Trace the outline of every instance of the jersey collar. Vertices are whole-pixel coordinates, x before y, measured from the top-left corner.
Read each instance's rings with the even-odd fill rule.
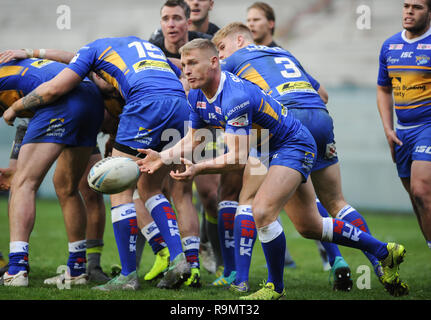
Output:
[[[226,76],[224,72],[221,72],[220,83],[219,81],[219,86],[215,95],[210,99],[209,98],[205,96],[208,102],[211,104],[216,100],[218,96],[221,92],[223,90],[225,79],[226,81]]]
[[[422,40],[431,35],[431,27],[421,36],[413,39],[409,39],[405,36],[406,30],[403,30],[401,34],[403,40],[408,43],[411,44],[416,42]]]

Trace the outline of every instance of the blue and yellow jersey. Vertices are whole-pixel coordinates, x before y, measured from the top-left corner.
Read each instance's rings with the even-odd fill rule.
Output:
[[[254,45],[250,45],[237,51],[227,58],[221,61],[222,70],[231,72],[242,78],[246,79],[256,84],[288,108],[326,108],[317,91],[321,85],[306,72],[296,58],[289,52],[279,47],[271,47]]]
[[[256,129],[257,140],[258,146],[262,141],[259,140],[262,128],[268,130],[267,135],[261,136],[264,138],[269,136],[270,140],[270,149],[282,145],[290,135],[296,133],[301,126],[300,122],[288,114],[287,109],[253,83],[243,80],[228,72],[222,72],[219,88],[215,96],[210,99],[207,98],[201,90],[195,89],[190,90],[188,97],[189,103],[191,107],[190,118],[190,126],[195,129],[208,127],[225,129],[225,132],[236,134],[252,134],[251,129]]]
[[[0,105],[3,111],[12,105],[16,101],[29,93],[41,84],[52,79],[67,66],[65,64],[43,59],[25,59],[23,60],[14,60],[10,62],[0,64]],[[35,113],[32,111],[25,111],[18,114],[23,117],[30,117]]]
[[[404,31],[396,34],[385,41],[382,46],[379,59],[380,63],[378,78],[378,85],[393,88],[394,106],[399,124],[408,126],[431,122],[431,29],[422,36],[411,40],[405,38]]]
[[[185,94],[182,85],[177,76],[172,65],[166,58],[163,52],[156,46],[148,42],[137,37],[123,37],[121,38],[107,38],[99,39],[81,48],[77,53],[70,63],[68,67],[83,78],[87,75],[89,71],[95,71],[106,81],[118,89],[127,104],[141,99],[145,97],[159,97],[162,95],[173,95],[185,97]]]

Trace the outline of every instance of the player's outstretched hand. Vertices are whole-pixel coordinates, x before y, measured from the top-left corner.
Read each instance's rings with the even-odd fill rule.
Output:
[[[191,180],[193,179],[196,174],[197,173],[195,164],[194,164],[189,160],[184,158],[180,158],[181,162],[185,165],[185,171],[181,172],[178,169],[170,172],[170,175],[173,179],[186,181]]]
[[[10,61],[14,59],[23,59],[27,58],[27,53],[23,50],[19,49],[17,50],[7,50],[0,52],[0,63],[5,63]]]
[[[146,155],[145,159],[137,160],[136,162],[140,169],[140,171],[146,173],[151,174],[158,170],[163,164],[163,162],[160,156],[159,152],[155,151],[151,149],[138,149],[138,153],[139,152]]]
[[[14,172],[14,170],[10,168],[0,168],[0,191],[6,191],[10,189],[11,182]]]

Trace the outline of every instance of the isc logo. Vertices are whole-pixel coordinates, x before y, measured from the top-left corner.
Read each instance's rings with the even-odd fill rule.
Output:
[[[413,52],[402,52],[401,57],[402,58],[411,58],[413,54]]]
[[[431,146],[426,146],[427,145],[423,146],[417,146],[415,150],[415,152],[422,153],[431,154]]]

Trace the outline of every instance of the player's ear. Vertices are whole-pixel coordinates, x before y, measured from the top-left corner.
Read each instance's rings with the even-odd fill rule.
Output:
[[[238,48],[242,48],[245,41],[244,36],[242,34],[238,34],[236,38],[236,43]]]
[[[210,60],[211,63],[211,67],[216,68],[219,60],[219,57],[217,56],[212,56]]]

